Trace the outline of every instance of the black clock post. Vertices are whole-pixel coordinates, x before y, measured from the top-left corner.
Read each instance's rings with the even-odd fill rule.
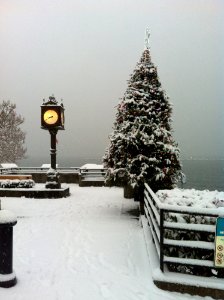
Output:
[[[59,175],[57,171],[56,158],[56,137],[58,130],[64,130],[64,109],[63,104],[60,104],[60,106],[54,96],[50,96],[48,101],[46,103],[45,100],[41,106],[41,128],[49,131],[51,139],[51,147],[50,151],[51,159],[51,167],[47,172],[47,177],[46,188],[53,189],[60,189],[61,187],[59,180]]]
[[[56,170],[56,137],[58,130],[56,129],[49,129],[49,131],[51,138],[51,147],[50,151],[51,159],[51,168],[55,170]]]

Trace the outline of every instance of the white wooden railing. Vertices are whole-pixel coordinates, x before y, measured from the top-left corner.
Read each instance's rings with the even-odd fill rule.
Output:
[[[223,210],[221,211],[217,209],[205,208],[184,207],[169,205],[162,203],[155,193],[151,189],[149,185],[145,184],[144,199],[144,213],[151,231],[156,250],[160,261],[160,268],[163,272],[165,264],[170,265],[197,266],[203,267],[203,271],[207,268],[216,270],[214,263],[214,258],[215,242],[203,241],[193,239],[195,234],[192,234],[192,239],[189,239],[189,234],[187,239],[184,239],[184,234],[181,240],[173,239],[165,237],[169,229],[172,234],[169,235],[174,237],[174,233],[181,232],[192,232],[207,235],[215,235],[216,226],[212,224],[202,224],[182,223],[166,221],[166,217],[171,213],[182,215],[190,215],[208,217],[215,223],[216,217],[223,215]],[[189,252],[189,249],[200,249],[201,253],[209,253],[209,259],[205,259],[204,257],[197,258],[188,258],[183,251]],[[165,255],[165,253],[171,253],[171,247],[177,249],[181,247],[182,257]]]

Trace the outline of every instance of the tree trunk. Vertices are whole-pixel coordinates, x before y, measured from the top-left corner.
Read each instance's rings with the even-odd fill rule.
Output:
[[[143,215],[144,215],[144,185],[140,185],[140,186],[135,187],[134,192],[134,201],[138,201],[139,202],[139,206],[140,214]]]
[[[144,198],[144,185],[140,185],[142,186],[136,186],[134,190],[134,200],[137,201],[141,202]]]
[[[134,191],[133,187],[129,184],[126,184],[124,187],[124,198],[125,198],[129,199],[134,198]]]

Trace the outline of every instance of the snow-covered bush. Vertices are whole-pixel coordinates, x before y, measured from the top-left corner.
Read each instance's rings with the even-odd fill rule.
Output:
[[[25,180],[0,180],[0,188],[32,188],[35,184],[35,182],[33,180],[29,179]]]

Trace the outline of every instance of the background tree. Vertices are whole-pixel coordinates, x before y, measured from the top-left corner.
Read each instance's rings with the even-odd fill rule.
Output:
[[[24,119],[19,115],[17,115],[16,110],[16,105],[8,101],[3,101],[0,105],[0,163],[8,162],[9,163],[15,162],[25,157],[26,149],[24,146],[25,142],[25,134],[19,126],[24,123]]]
[[[116,119],[114,125],[114,129],[112,133],[109,137],[110,143],[103,158],[104,164],[108,169],[106,177],[106,183],[111,184],[124,184],[131,183],[141,188],[145,182],[149,184],[153,190],[168,188],[173,188],[181,175],[181,167],[179,157],[180,152],[172,136],[171,121],[172,108],[168,98],[162,88],[157,74],[157,70],[151,60],[150,51],[148,42],[149,38],[149,34],[147,30],[146,44],[145,49],[130,78],[126,92],[117,107]]]

